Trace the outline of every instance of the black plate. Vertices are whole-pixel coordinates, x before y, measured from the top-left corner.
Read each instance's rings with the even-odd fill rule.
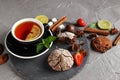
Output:
[[[88,58],[88,56],[86,56],[84,60],[82,65],[80,67],[72,66],[74,67],[70,69],[70,70],[62,72],[57,72],[52,70],[49,66],[47,62],[47,59],[51,51],[55,49],[56,47],[68,49],[68,47],[71,45],[62,44],[58,44],[60,45],[53,44],[53,45],[48,52],[41,56],[37,58],[27,60],[21,59],[18,58],[11,55],[10,56],[12,68],[14,69],[16,73],[20,75],[24,80],[68,80],[75,75],[81,71],[84,65],[85,65]],[[27,50],[21,49],[20,50],[18,49],[20,44],[15,44],[17,43],[13,38],[10,32],[7,37],[6,43],[8,48],[16,53],[16,52],[19,53],[25,53],[27,52],[31,54],[34,52],[35,52],[32,46],[30,44],[29,48],[31,49]],[[88,47],[87,40],[84,35],[82,38],[78,38],[77,40],[79,41],[83,41],[86,43],[81,47],[87,50],[87,52],[89,51]],[[71,52],[72,54],[75,52]]]

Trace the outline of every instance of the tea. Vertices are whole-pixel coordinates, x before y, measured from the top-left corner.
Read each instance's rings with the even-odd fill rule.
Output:
[[[31,40],[36,38],[40,35],[42,31],[40,30],[42,30],[39,26],[39,25],[34,22],[30,21],[28,22],[24,22],[18,25],[15,30],[15,36],[20,39],[23,40]]]

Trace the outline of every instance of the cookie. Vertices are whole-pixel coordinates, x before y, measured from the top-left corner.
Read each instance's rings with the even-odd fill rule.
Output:
[[[53,70],[58,71],[65,71],[71,69],[74,63],[74,60],[71,54],[68,50],[60,48],[53,50],[49,56],[48,59],[48,63]]]
[[[94,50],[99,52],[103,53],[110,49],[112,46],[112,42],[111,42],[109,38],[108,40],[108,38],[104,36],[99,36],[101,37],[96,37],[96,38],[92,40],[91,45]]]

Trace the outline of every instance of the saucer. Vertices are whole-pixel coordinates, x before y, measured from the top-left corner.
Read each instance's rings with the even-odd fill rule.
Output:
[[[36,44],[40,42],[38,41],[34,43],[28,44],[23,44],[19,42],[15,39],[14,38],[11,33],[12,32],[8,32],[7,36],[6,34],[5,42],[5,46],[9,53],[10,53],[15,56],[19,58],[25,59],[29,59],[34,58],[40,56],[48,51],[50,49],[44,48],[43,48],[39,54],[37,53],[36,52]],[[49,29],[48,31],[45,31],[42,37],[43,38],[47,38],[47,37],[52,35],[52,33]],[[50,46],[51,47],[53,43],[51,43]]]

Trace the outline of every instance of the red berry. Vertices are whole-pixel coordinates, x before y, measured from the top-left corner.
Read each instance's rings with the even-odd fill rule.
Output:
[[[77,22],[78,26],[83,27],[87,26],[86,25],[86,22],[81,18],[77,20]]]
[[[79,66],[82,64],[84,57],[82,53],[78,52],[73,54],[75,55],[73,56],[74,58],[75,63],[78,67]]]

